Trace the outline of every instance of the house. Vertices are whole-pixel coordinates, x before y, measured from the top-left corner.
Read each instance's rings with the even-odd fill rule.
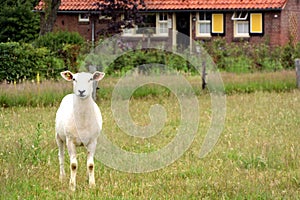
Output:
[[[169,39],[175,46],[181,42],[174,32],[180,32],[187,35],[191,38],[197,40],[209,41],[216,37],[223,37],[229,42],[249,41],[251,43],[259,43],[268,41],[271,46],[284,45],[290,41],[295,44],[300,41],[300,0],[145,0],[147,10],[143,10],[144,14],[144,21],[143,25],[138,25],[133,29],[124,31],[123,37],[139,37],[143,34],[138,30],[145,26],[150,27],[155,27],[154,36],[161,39]],[[77,31],[89,41],[96,41],[98,37],[97,33],[106,25],[103,21],[94,3],[97,0],[62,0],[59,9],[55,26],[58,29],[73,31]],[[42,10],[41,2],[35,9]]]

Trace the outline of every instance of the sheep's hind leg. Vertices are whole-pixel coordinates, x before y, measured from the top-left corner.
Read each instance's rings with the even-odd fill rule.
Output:
[[[60,174],[59,178],[62,183],[63,181],[64,180],[66,175],[65,176],[64,163],[64,144],[60,137],[56,134],[56,140],[58,147],[59,152],[58,153],[59,162],[60,170]]]
[[[95,186],[94,168],[94,156],[96,148],[97,141],[96,140],[87,145],[87,149],[88,153],[87,158],[87,171],[89,180],[89,184],[90,188],[94,188]]]
[[[67,139],[66,143],[67,145],[68,150],[70,159],[70,169],[71,173],[70,178],[70,182],[69,184],[70,190],[75,191],[76,187],[76,179],[77,169],[78,165],[76,155],[76,149],[75,144]]]

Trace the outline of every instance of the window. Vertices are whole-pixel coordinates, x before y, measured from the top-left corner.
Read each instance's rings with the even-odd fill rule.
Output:
[[[79,14],[79,16],[78,21],[81,22],[89,22],[89,14]]]
[[[216,13],[204,12],[200,12],[196,14],[196,36],[199,37],[210,37],[213,35],[223,35],[225,34],[224,21],[224,14],[222,13]]]
[[[234,12],[231,19],[234,20],[234,37],[249,37],[249,24],[248,13],[246,12]]]
[[[197,13],[197,31],[196,35],[199,37],[211,37],[211,14],[209,13],[205,13],[199,12],[201,13]]]
[[[245,36],[249,36],[249,22],[247,21],[236,21],[235,23],[236,29],[235,36],[241,36],[239,37]]]
[[[152,34],[156,36],[168,36],[169,25],[168,14],[164,13],[148,13],[142,16],[144,20],[140,23],[135,25],[135,27],[131,29],[124,29],[123,31],[123,35],[126,36],[141,36],[148,33]],[[124,20],[124,15],[122,17]]]
[[[234,20],[234,37],[250,37],[250,35],[262,35],[263,33],[263,13],[252,13],[248,14],[247,12],[235,12],[232,16],[232,18],[230,19]]]
[[[157,16],[157,26],[156,26],[157,28],[156,33],[160,35],[168,35],[168,15],[165,13],[158,13]]]
[[[142,16],[143,18],[143,22],[137,25],[136,34],[145,34],[150,33],[154,34],[155,32],[155,30],[153,30],[156,25],[156,15],[153,13],[149,13],[151,14],[146,14]]]

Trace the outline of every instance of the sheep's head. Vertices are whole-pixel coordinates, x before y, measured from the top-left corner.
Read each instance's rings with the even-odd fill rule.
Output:
[[[69,81],[73,81],[73,90],[74,94],[83,99],[84,99],[88,97],[92,94],[93,88],[93,82],[96,81],[100,81],[105,75],[105,73],[96,71],[93,74],[84,72],[73,74],[72,72],[68,71],[63,71],[65,72],[61,72],[61,76],[66,80]]]

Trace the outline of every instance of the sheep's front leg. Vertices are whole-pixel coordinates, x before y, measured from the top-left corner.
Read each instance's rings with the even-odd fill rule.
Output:
[[[67,140],[66,144],[67,146],[70,159],[70,170],[71,174],[70,176],[70,180],[69,187],[70,185],[70,190],[75,191],[76,187],[76,177],[77,169],[78,165],[76,155],[76,147],[74,143],[68,139]]]
[[[97,142],[96,138],[94,141],[87,145],[87,149],[88,153],[87,158],[87,171],[89,180],[89,184],[90,188],[94,188],[95,186],[94,168],[94,156],[96,148]]]
[[[56,140],[58,147],[59,152],[58,154],[59,160],[60,170],[60,174],[59,178],[62,183],[65,177],[64,162],[64,144],[60,137],[56,134]]]

